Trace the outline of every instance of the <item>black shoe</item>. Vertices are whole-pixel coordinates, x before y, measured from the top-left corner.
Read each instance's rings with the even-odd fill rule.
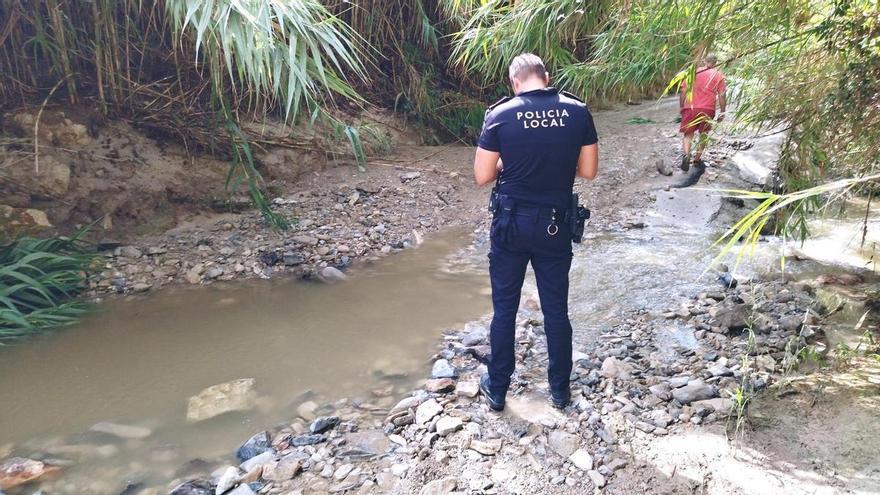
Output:
[[[488,374],[483,374],[480,379],[480,383],[479,385],[480,391],[485,398],[490,408],[495,411],[503,411],[505,404],[505,400],[504,396],[498,397],[490,391]]]
[[[680,169],[685,172],[689,171],[690,165],[690,156],[685,154],[682,154],[681,158]]]
[[[566,408],[571,402],[571,397],[570,393],[565,395],[566,396],[558,397],[551,393],[551,402],[554,408],[562,410]]]

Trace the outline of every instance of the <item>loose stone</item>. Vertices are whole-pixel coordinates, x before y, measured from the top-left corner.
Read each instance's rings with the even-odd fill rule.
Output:
[[[592,456],[586,450],[582,449],[578,449],[571,454],[568,458],[577,468],[584,471],[591,470],[593,467],[594,462]]]

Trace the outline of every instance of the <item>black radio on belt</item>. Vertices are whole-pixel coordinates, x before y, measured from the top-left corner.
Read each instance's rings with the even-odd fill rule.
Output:
[[[494,214],[498,207],[498,200],[499,202],[498,193],[498,187],[496,182],[491,191],[489,198],[488,211]]]
[[[579,197],[577,193],[572,193],[569,218],[572,242],[577,243],[582,243],[586,220],[590,218],[591,214],[590,210],[579,204]]]

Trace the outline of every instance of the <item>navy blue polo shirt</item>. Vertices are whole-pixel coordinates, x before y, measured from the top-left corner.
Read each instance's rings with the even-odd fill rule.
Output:
[[[564,208],[569,207],[581,146],[596,144],[598,139],[592,116],[585,103],[554,88],[550,87],[522,93],[497,105],[487,113],[478,143],[479,148],[500,153],[504,168],[498,179],[498,192],[531,205]]]

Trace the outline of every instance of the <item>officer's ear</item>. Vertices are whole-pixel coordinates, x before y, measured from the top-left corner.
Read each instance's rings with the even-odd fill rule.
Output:
[[[544,71],[544,81],[545,85],[549,85],[549,72]]]

